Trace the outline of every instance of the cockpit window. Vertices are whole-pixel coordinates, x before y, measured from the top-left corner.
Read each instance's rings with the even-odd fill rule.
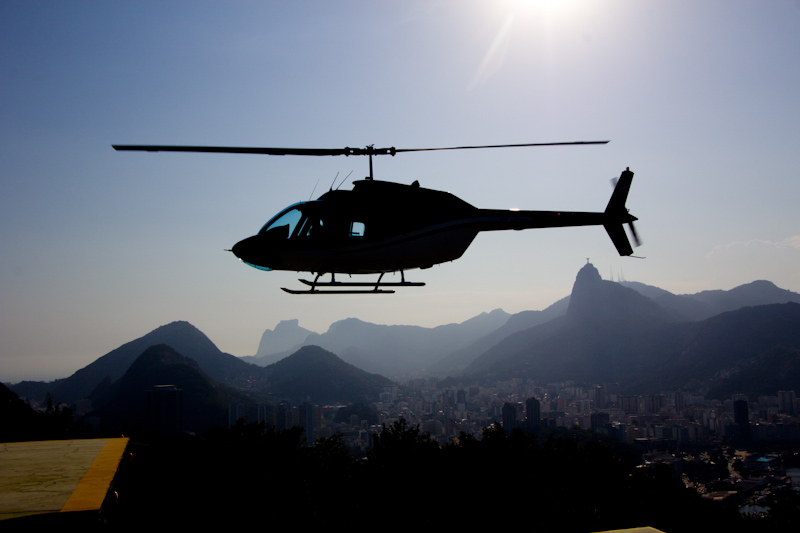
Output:
[[[303,215],[300,210],[295,208],[288,211],[269,222],[263,227],[260,233],[266,233],[274,230],[284,235],[284,230],[278,230],[278,228],[286,228],[285,233],[285,238],[289,238],[293,234],[294,230]]]
[[[323,222],[318,217],[311,215],[304,217],[298,226],[297,232],[293,236],[293,238],[302,238],[315,237],[321,234],[323,230]]]
[[[365,233],[365,224],[362,222],[351,222],[350,227],[350,232],[349,234],[351,238],[363,238]]]

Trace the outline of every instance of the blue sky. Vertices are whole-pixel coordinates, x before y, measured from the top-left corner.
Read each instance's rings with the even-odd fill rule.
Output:
[[[322,332],[334,321],[351,316],[378,323],[432,326],[465,320],[484,311],[542,309],[570,292],[576,274],[588,257],[605,278],[622,276],[682,294],[730,287],[764,278],[783,288],[800,292],[800,2],[794,1],[454,1],[139,2],[1,2],[0,16],[0,381],[65,377],[121,344],[173,320],[189,320],[229,354],[253,355],[263,330],[295,317],[303,327]],[[403,154],[375,159],[375,177],[449,191],[478,207],[601,211],[609,199],[611,178],[628,166],[636,173],[628,203],[645,244],[636,251],[647,259],[620,258],[601,227],[480,234],[461,260],[406,275],[428,285],[389,296],[291,297],[279,288],[297,286],[297,273],[256,271],[223,250],[253,233],[281,208],[327,190],[337,173],[359,179],[368,173],[367,159],[114,152],[111,143],[302,147],[395,146],[399,148],[608,139],[609,145]]]

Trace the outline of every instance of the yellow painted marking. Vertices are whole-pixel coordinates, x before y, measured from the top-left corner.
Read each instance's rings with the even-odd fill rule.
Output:
[[[129,440],[128,438],[119,438],[115,439],[109,439],[100,451],[68,500],[62,508],[60,512],[66,512],[92,510],[99,510],[104,500],[109,487],[113,479]]]
[[[66,440],[5,443],[0,444],[0,520],[30,515],[58,512],[63,507],[97,455],[106,443],[108,439],[86,439],[84,440]]]

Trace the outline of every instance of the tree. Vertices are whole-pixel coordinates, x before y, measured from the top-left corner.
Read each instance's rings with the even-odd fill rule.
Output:
[[[384,423],[381,433],[373,437],[373,456],[378,459],[391,457],[396,458],[409,454],[416,455],[420,453],[439,451],[439,445],[431,439],[429,434],[421,431],[419,425],[410,428],[405,419],[401,418],[393,423],[387,428]]]

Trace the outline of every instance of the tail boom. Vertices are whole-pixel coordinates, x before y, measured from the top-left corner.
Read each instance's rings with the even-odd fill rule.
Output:
[[[634,253],[623,226],[629,223],[636,239],[633,223],[637,218],[630,214],[625,205],[632,181],[633,173],[627,168],[617,181],[614,191],[604,212],[528,211],[516,211],[481,209],[476,209],[476,215],[461,222],[478,231],[518,230],[538,228],[603,225],[617,250],[621,256],[629,256]]]

